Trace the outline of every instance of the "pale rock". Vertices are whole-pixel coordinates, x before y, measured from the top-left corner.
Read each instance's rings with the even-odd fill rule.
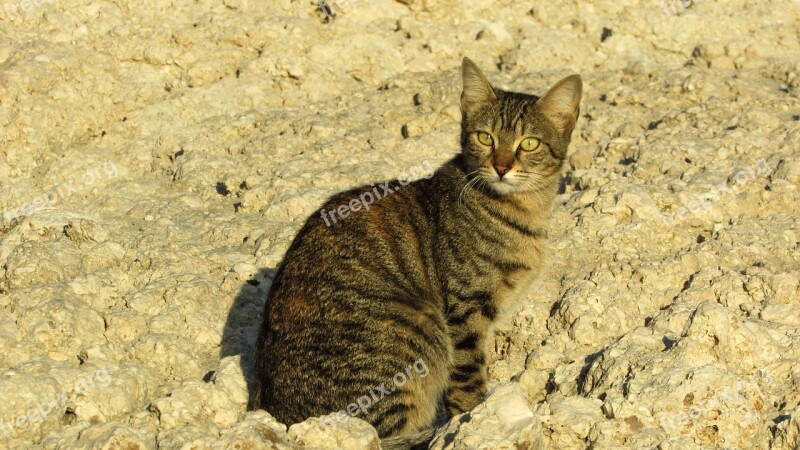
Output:
[[[794,409],[789,417],[785,417],[775,426],[775,433],[771,448],[777,450],[784,450],[797,449],[800,445],[800,405]]]
[[[514,40],[513,37],[502,23],[498,22],[494,22],[489,24],[478,34],[477,39],[489,39],[499,46],[500,48],[507,49],[513,48],[514,44]]]
[[[269,205],[275,195],[274,190],[269,189],[267,186],[257,185],[258,186],[251,187],[243,193],[241,204],[242,208],[252,211],[260,211]]]
[[[154,438],[143,434],[136,430],[119,424],[103,424],[89,427],[81,431],[75,443],[68,447],[77,450],[114,450],[123,448],[128,449],[150,450],[157,448]]]
[[[447,425],[438,430],[429,448],[435,450],[478,449],[509,450],[522,448],[537,449],[544,448],[539,421],[531,410],[528,402],[517,383],[510,382],[497,385],[488,394],[486,400],[471,411],[452,418]]]
[[[194,423],[207,420],[224,429],[232,426],[239,421],[244,414],[248,399],[246,383],[242,374],[238,357],[229,357],[222,360],[219,370],[215,373],[215,377],[208,383],[193,380],[185,382],[166,396],[153,401],[150,408],[158,417],[161,426],[165,429],[174,429]]]
[[[29,340],[35,342],[55,360],[62,360],[73,359],[85,348],[96,345],[105,340],[103,333],[104,328],[103,319],[90,305],[83,301],[73,298],[54,298],[41,304],[37,310],[25,311],[17,317],[17,326],[26,333]]]
[[[263,448],[273,450],[293,450],[299,448],[289,441],[286,430],[286,426],[279,423],[264,410],[248,412],[242,420],[232,427],[221,429],[211,425],[205,429],[197,426],[191,426],[166,432],[159,436],[160,448],[192,449],[203,448],[234,450],[246,448]]]
[[[550,415],[545,417],[539,416],[543,428],[547,428],[561,430],[561,434],[569,440],[571,438],[576,440],[588,435],[590,429],[593,423],[597,422],[603,415],[601,410],[602,402],[598,399],[579,397],[566,397],[549,401]]]
[[[595,157],[595,149],[591,147],[587,146],[585,147],[581,147],[573,148],[571,155],[569,156],[569,160],[574,169],[586,169],[591,166],[591,164]]]
[[[239,404],[246,404],[248,400],[248,394],[247,381],[242,371],[241,356],[223,358],[220,364],[219,370],[215,373],[213,381],[215,386],[224,391],[231,397],[233,401]]]
[[[219,439],[213,444],[213,448],[221,448],[227,450],[236,450],[244,448],[268,448],[272,450],[293,450],[298,447],[289,440],[285,425],[278,423],[274,418],[264,411],[254,411],[248,413],[246,417],[232,428],[224,431]]]
[[[109,313],[104,318],[106,326],[106,335],[114,337],[123,342],[132,342],[138,339],[141,335],[147,331],[147,325],[145,319],[140,315],[129,312],[120,312],[118,313]]]
[[[536,415],[514,432],[498,422],[502,405],[479,406],[469,422],[452,423],[448,446],[507,449],[519,436],[545,448],[797,448],[800,377],[797,248],[800,225],[799,127],[796,94],[800,81],[797,9],[766,2],[566,2],[552,3],[361,0],[342,0],[340,15],[327,21],[316,2],[232,0],[187,3],[144,0],[134,8],[110,2],[25,1],[31,10],[3,22],[0,62],[0,424],[21,423],[6,435],[0,427],[0,447],[16,450],[120,447],[159,448],[297,448],[282,425],[263,411],[246,411],[252,352],[272,274],[307,217],[334,192],[389,179],[426,159],[436,168],[459,151],[461,58],[472,57],[495,86],[541,95],[563,76],[579,72],[585,85],[579,115],[548,227],[548,257],[538,285],[488,341],[489,386],[516,380]],[[377,445],[374,430],[359,422],[335,432],[308,429],[314,445]],[[67,398],[34,423],[19,418],[60,393]],[[102,367],[108,370],[109,384],[91,375]],[[614,34],[602,43],[603,27]]]
[[[158,440],[160,448],[165,448],[186,450],[202,448],[212,448],[213,443],[215,443],[219,440],[220,431],[218,427],[209,424],[195,425],[188,424],[188,425],[175,429],[160,429],[158,436]]]
[[[430,113],[429,115],[422,115],[413,119],[403,126],[401,131],[404,138],[417,137],[432,131],[435,129],[436,123],[433,119],[432,121]]]
[[[736,64],[735,64],[734,60],[726,56],[720,56],[713,59],[709,63],[709,67],[713,69],[728,70],[732,70],[736,68]]]
[[[298,196],[293,196],[272,202],[265,210],[265,216],[268,220],[283,221],[292,221],[312,212],[311,206],[311,202],[306,198]]]
[[[774,173],[772,175],[773,179],[785,180],[796,185],[800,186],[800,158],[795,155],[784,157],[775,169]]]
[[[327,416],[310,418],[303,422],[294,424],[288,428],[288,436],[289,440],[302,448],[318,450],[342,450],[353,449],[380,450],[380,441],[376,430],[369,424],[360,419],[346,415],[338,415],[334,413]]]
[[[796,271],[793,273],[782,273],[771,275],[770,286],[773,292],[773,294],[770,303],[783,304],[789,304],[800,296],[800,281],[798,281],[798,277],[799,273]]]
[[[772,322],[796,327],[800,327],[800,305],[790,304],[769,304],[762,309],[759,314],[761,319]]]

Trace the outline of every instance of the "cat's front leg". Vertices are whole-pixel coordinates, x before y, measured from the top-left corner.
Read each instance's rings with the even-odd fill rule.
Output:
[[[486,335],[489,328],[490,322],[482,313],[480,308],[466,304],[459,304],[448,315],[448,321],[453,348],[453,360],[448,388],[445,397],[445,405],[450,414],[454,416],[470,410],[485,398],[487,378],[485,350],[486,344]]]

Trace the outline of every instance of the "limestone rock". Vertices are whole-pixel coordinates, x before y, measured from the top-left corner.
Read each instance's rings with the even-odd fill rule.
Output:
[[[430,446],[431,449],[441,450],[474,449],[496,449],[509,450],[522,448],[543,449],[542,429],[539,419],[535,416],[517,383],[504,383],[496,386],[488,395],[486,400],[471,411],[452,418],[446,426],[438,430]]]
[[[360,419],[346,415],[338,416],[334,414],[317,418],[310,418],[303,422],[295,424],[289,427],[288,434],[289,440],[302,448],[318,450],[342,450],[351,449],[380,450],[380,440],[374,428],[369,424]]]
[[[336,14],[325,13],[318,1],[217,0],[198,2],[143,0],[129,8],[122,2],[3,0],[0,4],[0,406],[0,448],[281,448],[335,445],[343,448],[378,445],[373,429],[357,420],[335,430],[320,429],[312,420],[288,430],[265,411],[247,411],[252,379],[252,351],[272,278],[295,234],[326,198],[343,190],[393,179],[427,160],[434,168],[453,157],[460,145],[460,60],[469,55],[497,87],[540,95],[563,76],[578,72],[584,81],[581,109],[548,227],[548,259],[538,284],[488,340],[487,371],[494,396],[443,429],[435,444],[441,448],[513,448],[514,441],[532,448],[797,448],[800,394],[800,270],[797,257],[800,238],[800,138],[798,2],[650,0],[646,2],[510,2],[435,0],[326,0]]]

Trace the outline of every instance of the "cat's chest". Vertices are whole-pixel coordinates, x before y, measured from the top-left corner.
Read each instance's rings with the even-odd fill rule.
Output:
[[[541,272],[540,268],[542,264],[538,264],[529,270],[522,271],[504,276],[498,286],[493,296],[492,301],[497,312],[494,322],[498,323],[504,321],[517,310],[520,305],[526,301]]]
[[[545,252],[546,238],[543,232],[543,235],[517,237],[513,244],[507,246],[503,249],[495,249],[500,259],[504,260],[503,264],[497,265],[491,281],[494,287],[492,298],[492,304],[497,313],[492,322],[501,322],[511,313],[517,310],[521,303],[525,302],[531,290],[539,277],[545,262]]]

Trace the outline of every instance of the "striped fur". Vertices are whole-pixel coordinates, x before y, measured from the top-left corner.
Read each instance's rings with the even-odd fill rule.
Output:
[[[493,325],[516,308],[542,268],[546,238],[546,221],[557,189],[572,130],[577,119],[582,86],[577,74],[558,82],[543,98],[493,89],[477,67],[465,57],[463,66],[464,90],[462,94],[462,153],[438,169],[432,177],[403,186],[398,181],[388,184],[396,192],[328,227],[318,213],[312,215],[293,241],[275,277],[267,303],[255,354],[256,389],[253,406],[266,409],[281,422],[290,424],[344,409],[383,384],[396,390],[372,403],[367,412],[356,415],[374,425],[387,448],[407,448],[417,441],[429,439],[442,404],[451,415],[467,411],[481,401],[486,391],[486,347]],[[428,367],[427,377],[417,374],[401,387],[393,385],[393,376],[418,359]],[[359,196],[368,186],[333,196],[321,209],[332,210]],[[541,144],[532,152],[518,148],[524,137],[537,137]],[[486,132],[492,137],[492,146],[481,143],[477,133]]]

